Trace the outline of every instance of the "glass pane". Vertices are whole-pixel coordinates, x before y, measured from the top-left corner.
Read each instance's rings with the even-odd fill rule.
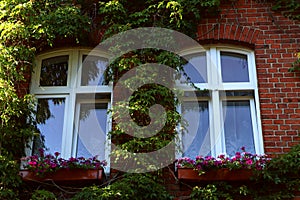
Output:
[[[95,56],[88,56],[84,55],[83,58],[82,70],[81,81],[81,86],[91,86],[104,85],[104,71],[106,70],[107,64],[108,64],[107,59],[101,57]]]
[[[186,129],[183,134],[182,138],[183,146],[183,156],[187,156],[193,158],[194,158],[198,155],[202,155],[204,156],[209,155],[211,150],[209,130],[209,119],[208,102],[198,102],[198,106],[196,102],[184,102],[182,108],[183,119],[187,122]]]
[[[222,78],[223,82],[249,82],[249,78],[248,65],[247,56],[242,54],[233,53],[225,52],[221,52],[221,64]]]
[[[107,103],[98,103],[94,104],[90,103],[81,103],[80,107],[78,135],[77,152],[77,157],[90,157],[98,155],[101,160],[105,159],[105,153],[104,155],[105,145],[106,134],[107,118]]]
[[[226,150],[228,155],[233,156],[235,152],[240,151],[241,147],[246,147],[246,150],[252,153],[255,153],[253,133],[252,120],[250,108],[250,103],[249,99],[244,101],[223,101],[222,108],[223,108],[224,124],[225,138],[226,146]]]
[[[204,53],[200,53],[202,54],[196,54],[189,56],[189,61],[188,63],[184,65],[184,70],[187,75],[187,77],[191,79],[191,82],[196,83],[206,83],[207,81],[207,69],[206,54]],[[180,79],[181,83],[184,83],[186,79],[184,76]]]
[[[37,154],[39,148],[46,148],[49,152],[53,153],[57,151],[61,152],[62,139],[63,129],[65,102],[65,98],[47,98],[43,99],[38,99],[37,112],[36,120],[37,122],[37,127],[40,132],[40,137],[36,137],[34,141],[33,154]]]
[[[67,81],[68,65],[69,56],[59,56],[51,58],[47,59],[44,59],[42,62],[40,80],[40,86],[65,86],[67,85]]]

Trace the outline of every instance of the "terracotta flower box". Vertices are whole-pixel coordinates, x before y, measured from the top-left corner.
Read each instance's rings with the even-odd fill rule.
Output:
[[[60,169],[54,172],[48,173],[41,177],[42,176],[36,176],[34,172],[27,170],[20,170],[19,174],[25,182],[26,181],[55,181],[59,182],[64,181],[71,181],[92,180],[102,180],[103,176],[103,169]]]
[[[241,181],[250,180],[250,178],[253,174],[252,170],[248,169],[242,169],[230,170],[225,168],[212,170],[205,172],[205,174],[199,175],[199,173],[193,169],[191,168],[178,168],[178,179],[182,180],[193,181]]]

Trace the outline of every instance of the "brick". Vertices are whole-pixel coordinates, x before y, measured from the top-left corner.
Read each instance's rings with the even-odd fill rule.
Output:
[[[276,146],[279,147],[285,147],[289,144],[286,142],[276,142]]]
[[[285,131],[281,130],[282,131],[276,131],[275,134],[277,136],[282,135],[286,135]]]
[[[235,38],[236,32],[238,27],[233,25],[231,29],[230,35],[229,39],[234,40]]]
[[[273,123],[276,124],[283,124],[285,122],[282,120],[274,120]],[[282,127],[281,125],[280,127]]]
[[[242,28],[240,27],[238,27],[236,31],[235,40],[239,41],[242,33]]]
[[[280,140],[281,139],[283,141],[292,141],[292,137],[290,136],[281,136]]]
[[[271,147],[273,148],[270,148],[266,147],[265,150],[266,153],[282,153],[282,148],[276,147],[278,148]]]
[[[231,25],[230,24],[226,24],[225,26],[225,30],[223,31],[225,31],[224,35],[224,39],[228,39],[230,35],[231,27]]]
[[[299,144],[299,142],[288,142],[288,146],[291,147],[295,146]]]
[[[290,130],[290,126],[288,125],[282,125],[278,128],[281,130]]]
[[[262,125],[264,131],[265,130],[278,130],[278,126],[276,125]]]

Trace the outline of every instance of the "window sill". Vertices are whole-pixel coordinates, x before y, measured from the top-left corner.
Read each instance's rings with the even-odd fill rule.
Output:
[[[35,175],[35,173],[28,170],[21,170],[19,171],[19,175],[21,176],[24,181],[37,181],[41,182],[48,181],[62,182],[67,181],[80,181],[84,180],[89,181],[95,180],[93,181],[101,181],[104,177],[103,169],[59,169],[58,171],[51,173],[46,174],[42,177]]]
[[[206,174],[199,175],[198,172],[191,168],[178,168],[178,179],[181,180],[196,182],[201,181],[243,181],[250,180],[250,178],[253,174],[252,170],[248,169],[239,169],[235,170],[223,169],[219,169],[211,170],[204,173]]]

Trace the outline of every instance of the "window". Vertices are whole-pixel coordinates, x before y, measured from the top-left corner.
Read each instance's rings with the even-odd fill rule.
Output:
[[[182,132],[181,139],[181,143],[184,156],[194,157],[198,155],[211,155],[215,156],[221,153],[226,153],[231,156],[243,146],[245,146],[247,151],[254,153],[263,153],[263,144],[260,123],[258,91],[256,79],[256,72],[254,55],[252,51],[228,48],[210,47],[204,52],[193,52],[183,56],[190,61],[184,67],[186,73],[197,87],[208,90],[202,92],[185,90],[185,99],[180,111],[184,119],[187,123],[185,128]],[[185,88],[182,83],[180,87]],[[190,95],[191,92],[197,95]]]
[[[190,61],[184,67],[191,80],[197,87],[208,90],[200,91],[192,90],[184,84],[184,80],[180,79],[178,83],[184,91],[184,100],[179,110],[187,123],[181,137],[181,143],[184,156],[209,155],[215,156],[221,153],[233,154],[243,146],[252,153],[263,153],[263,146],[260,119],[259,104],[254,55],[252,51],[222,47],[211,47],[203,51],[192,51],[183,56]],[[104,82],[103,74],[108,62],[106,54],[101,52],[92,52],[80,49],[63,50],[41,55],[36,58],[36,68],[32,78],[31,93],[35,95],[38,100],[37,107],[37,123],[40,133],[32,142],[32,149],[34,153],[43,146],[51,153],[58,151],[62,153],[62,157],[87,157],[98,155],[100,160],[104,159],[109,162],[109,142],[107,134],[111,128],[111,120],[107,113],[111,105],[112,85]]]
[[[79,156],[89,157],[97,155],[100,160],[105,160],[109,161],[108,154],[108,145],[107,134],[111,126],[107,112],[111,104],[111,98],[112,86],[104,83],[103,73],[108,62],[106,58],[98,55],[106,55],[100,52],[90,52],[87,50],[80,50],[63,50],[52,53],[41,55],[36,58],[36,68],[32,78],[31,93],[35,95],[37,99],[37,116],[36,121],[40,134],[33,139],[32,146],[33,154],[40,148],[46,148],[47,151],[53,153],[57,151],[61,153],[62,157],[81,157]]]

